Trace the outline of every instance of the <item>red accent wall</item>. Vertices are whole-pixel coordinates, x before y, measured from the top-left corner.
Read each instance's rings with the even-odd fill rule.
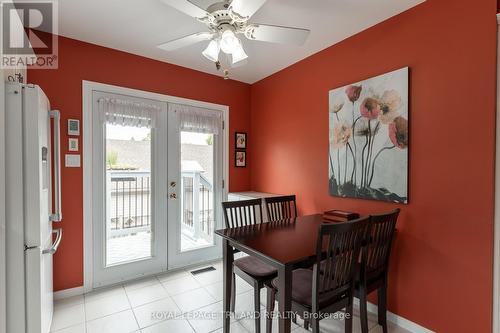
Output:
[[[28,74],[29,82],[40,85],[50,99],[52,108],[61,109],[62,119],[62,145],[63,153],[68,153],[67,118],[82,119],[82,80],[87,80],[209,102],[230,106],[230,152],[234,151],[234,131],[249,131],[250,119],[250,86],[240,82],[228,80],[212,75],[99,46],[71,39],[59,37],[59,70],[29,70]],[[64,236],[59,250],[54,258],[54,289],[59,290],[76,287],[83,285],[83,169],[62,167],[62,200],[64,220],[61,225],[64,231]],[[241,191],[249,189],[250,179],[250,168],[234,168],[231,154],[230,159],[230,191]],[[82,156],[83,138],[81,134],[79,142]]]
[[[406,66],[410,67],[410,93],[409,204],[403,205],[391,265],[389,285],[389,310],[437,332],[491,332],[492,306],[492,274],[496,69],[496,1],[452,0],[429,0],[416,7],[335,45],[253,85],[251,89],[252,168],[251,181],[253,190],[278,193],[296,193],[301,214],[309,214],[335,208],[357,211],[364,213],[387,211],[397,205],[373,201],[337,198],[328,195],[328,92],[332,89]]]

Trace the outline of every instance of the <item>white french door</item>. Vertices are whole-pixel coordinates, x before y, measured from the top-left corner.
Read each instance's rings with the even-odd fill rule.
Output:
[[[221,226],[220,204],[224,196],[222,186],[224,159],[222,125],[222,112],[170,103],[164,100],[103,91],[92,91],[92,236],[93,242],[92,287],[98,287],[215,259],[221,256],[219,240],[214,236],[214,230]],[[191,126],[194,118],[196,126]]]
[[[167,120],[165,103],[139,98],[103,92],[93,92],[93,213],[93,288],[162,271],[166,261],[166,227],[165,216],[167,215],[166,188],[160,185],[166,183],[167,158],[166,129]],[[106,112],[113,100],[132,106],[148,105],[156,113],[154,119],[146,115],[143,124],[124,121],[115,121]]]
[[[223,141],[222,128],[212,130],[202,125],[189,123],[188,126],[183,126],[182,114],[210,112],[174,104],[170,104],[168,115],[168,141],[169,151],[168,166],[169,188],[168,221],[168,268],[173,269],[218,258],[221,254],[220,239],[214,235],[214,230],[221,227],[221,204],[223,200],[222,181]]]

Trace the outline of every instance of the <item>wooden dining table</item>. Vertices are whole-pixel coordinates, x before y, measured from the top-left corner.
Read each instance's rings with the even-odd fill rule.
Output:
[[[218,230],[214,232],[223,238],[223,310],[224,315],[223,332],[230,333],[230,313],[232,273],[232,267],[234,259],[234,249],[255,257],[276,268],[278,272],[278,317],[280,333],[289,333],[291,329],[291,306],[292,270],[312,261],[316,255],[316,249],[319,226],[325,222],[321,214],[298,217],[284,220]]]

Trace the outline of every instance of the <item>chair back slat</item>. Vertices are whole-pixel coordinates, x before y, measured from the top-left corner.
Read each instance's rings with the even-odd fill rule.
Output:
[[[396,228],[396,224],[400,209],[397,209],[393,211],[385,214],[376,215],[372,215],[371,218],[369,233],[367,241],[367,245],[364,250],[363,257],[363,266],[365,269],[368,277],[374,277],[380,274],[388,271],[389,260],[393,240]]]
[[[296,196],[294,195],[287,195],[289,196],[284,196],[270,197],[264,198],[265,203],[267,212],[268,221],[275,221],[294,218],[297,217]]]
[[[225,228],[231,228],[253,225],[253,224],[262,223],[263,219],[262,212],[261,199],[253,199],[251,200],[225,202],[222,203],[224,214]]]
[[[346,291],[353,288],[362,244],[366,237],[369,224],[369,216],[348,222],[333,224],[322,224],[319,229],[317,245],[317,255],[316,262],[313,269],[314,278],[313,285],[313,299],[319,299],[323,293],[340,294]],[[323,270],[320,275],[319,269],[322,261],[323,263]]]

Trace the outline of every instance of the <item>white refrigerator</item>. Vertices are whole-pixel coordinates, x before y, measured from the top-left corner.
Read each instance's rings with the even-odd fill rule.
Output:
[[[49,333],[53,313],[52,256],[57,250],[62,238],[62,230],[57,227],[57,222],[61,221],[60,168],[60,125],[59,112],[50,109],[49,101],[39,86],[14,83],[5,83],[5,105],[6,203],[6,267],[7,333]]]

